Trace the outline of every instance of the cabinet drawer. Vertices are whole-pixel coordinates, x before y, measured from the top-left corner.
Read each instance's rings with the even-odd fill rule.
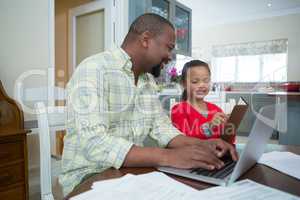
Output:
[[[0,199],[7,200],[23,200],[27,199],[25,197],[25,193],[24,186],[21,186],[7,190],[3,191],[0,191]]]
[[[14,165],[11,166],[3,167],[0,168],[0,187],[4,186],[8,186],[8,185],[16,183],[21,181],[24,180],[24,164],[22,163]]]
[[[23,159],[24,155],[23,149],[23,142],[19,140],[19,141],[14,142],[0,143],[0,164],[4,164],[8,162],[17,160],[22,159]]]

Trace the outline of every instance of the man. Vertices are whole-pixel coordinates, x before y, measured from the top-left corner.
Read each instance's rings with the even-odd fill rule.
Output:
[[[171,58],[171,53],[175,45],[175,33],[173,25],[165,19],[155,14],[144,14],[134,21],[121,47],[112,51],[108,51],[89,57],[79,65],[67,86],[68,96],[67,104],[68,108],[67,131],[64,141],[64,147],[60,180],[66,195],[83,180],[95,173],[99,173],[108,168],[112,167],[117,169],[121,167],[154,166],[168,166],[180,168],[193,168],[200,167],[209,169],[220,168],[224,164],[219,159],[225,152],[230,151],[233,159],[237,160],[237,154],[232,146],[220,140],[203,141],[184,136],[176,129],[172,125],[169,118],[164,113],[156,94],[156,86],[152,74],[159,75],[160,70]],[[144,147],[144,139],[149,136],[158,143],[158,147]]]

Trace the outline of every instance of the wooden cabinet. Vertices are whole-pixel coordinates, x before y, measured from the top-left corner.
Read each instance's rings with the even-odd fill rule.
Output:
[[[27,131],[24,128],[23,113],[14,100],[10,99],[6,94],[0,80],[0,199],[19,200],[28,200],[28,177],[27,148],[26,135]]]

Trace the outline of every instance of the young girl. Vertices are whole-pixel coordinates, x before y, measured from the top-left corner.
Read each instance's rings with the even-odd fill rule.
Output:
[[[205,101],[204,97],[208,94],[210,86],[210,81],[211,73],[208,64],[202,61],[198,60],[192,60],[184,65],[182,72],[181,82],[184,88],[184,91],[182,95],[182,102],[173,106],[171,113],[171,117],[173,125],[186,135],[202,139],[220,138],[224,130],[224,126],[226,122],[227,117],[219,107],[214,104]],[[230,142],[233,144],[235,140],[233,136]]]

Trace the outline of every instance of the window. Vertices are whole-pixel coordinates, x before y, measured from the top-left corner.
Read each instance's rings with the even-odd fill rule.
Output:
[[[273,40],[275,41],[260,42],[248,43],[213,47],[212,70],[212,80],[216,82],[282,82],[287,81],[287,40]]]
[[[194,59],[191,57],[179,54],[176,54],[176,59],[175,66],[180,76],[182,71],[182,70],[184,66],[184,64]]]
[[[287,81],[287,53],[282,53],[280,54],[268,54],[249,56],[240,56],[222,57],[214,58],[212,61],[212,77],[213,81],[218,82],[282,82]]]
[[[282,53],[280,54],[268,54],[263,56],[263,60],[262,79],[264,81],[287,81],[287,55],[286,53]]]
[[[222,58],[217,58],[212,60],[212,80],[214,80],[216,82],[231,82],[235,80],[235,76],[236,58],[234,57],[224,57]],[[226,67],[226,71],[221,69],[225,69]]]

